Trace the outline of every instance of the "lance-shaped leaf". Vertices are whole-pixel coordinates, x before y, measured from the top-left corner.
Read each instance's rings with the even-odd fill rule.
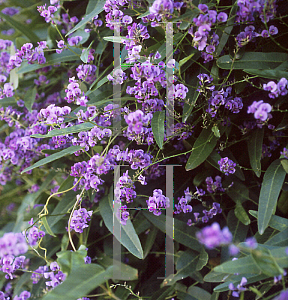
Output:
[[[252,132],[251,136],[247,141],[249,158],[250,160],[250,164],[256,175],[259,177],[261,176],[261,163],[262,147],[264,134],[264,130],[263,128],[261,129],[257,129]]]
[[[260,234],[263,234],[268,225],[270,220],[280,192],[285,178],[286,173],[281,164],[280,160],[275,160],[268,168],[265,173],[263,180],[262,185],[260,192],[259,202],[258,217],[258,230]]]
[[[113,233],[117,240],[125,247],[126,247],[129,252],[140,259],[143,259],[143,250],[138,236],[137,235],[133,225],[130,219],[128,219],[126,225],[122,225],[114,214],[113,203],[113,192],[112,187],[109,193],[109,197],[104,197],[100,202],[99,206],[101,215],[103,219],[106,226],[111,233]],[[120,236],[117,229],[114,233],[113,228],[116,226],[121,228]],[[114,218],[114,223],[113,221]]]
[[[243,71],[249,74],[253,75],[257,75],[261,77],[270,79],[279,80],[284,77],[284,78],[288,78],[288,72],[283,71],[275,69],[273,70],[268,70],[250,69],[244,69]]]
[[[274,215],[273,214],[269,222],[268,226],[270,226],[270,227],[280,231],[284,231],[283,230],[288,228],[288,219],[284,218]],[[249,209],[249,213],[256,218],[258,218],[258,211],[250,210]]]
[[[209,129],[203,129],[195,142],[193,146],[193,150],[187,162],[186,167],[185,167],[187,171],[193,169],[197,167],[202,163],[203,163],[213,150],[217,143],[218,138],[217,138],[211,130],[211,128],[207,128]]]
[[[221,57],[217,60],[217,64],[219,68],[224,69],[228,69],[230,70],[232,66],[234,69],[274,69],[278,66],[284,61],[288,60],[288,54],[284,53],[276,52],[271,52],[267,53],[261,52],[245,52],[241,59],[233,61],[233,60],[229,55],[225,55]]]
[[[154,138],[156,142],[160,149],[162,149],[163,145],[164,137],[164,127],[165,115],[165,111],[156,111],[155,113],[154,111],[153,117],[151,121],[152,133],[153,131]]]
[[[33,169],[51,162],[63,157],[67,155],[75,153],[77,151],[82,149],[82,147],[80,146],[72,146],[63,150],[53,154],[45,158],[38,161],[38,162],[31,166],[23,170],[21,173],[22,174]]]
[[[32,90],[32,88],[27,91],[24,97],[24,102],[26,107],[29,111],[30,112],[32,111],[32,107],[36,97],[37,91],[36,87],[35,86]]]
[[[248,215],[243,207],[241,203],[241,201],[237,201],[236,204],[236,206],[234,212],[236,217],[245,225],[249,225],[251,222]]]
[[[95,124],[85,122],[85,123],[80,124],[65,128],[60,129],[56,129],[49,131],[46,135],[38,134],[31,135],[31,137],[38,138],[49,138],[51,137],[64,135],[81,132],[83,131],[87,131],[95,127],[97,125],[93,125]]]

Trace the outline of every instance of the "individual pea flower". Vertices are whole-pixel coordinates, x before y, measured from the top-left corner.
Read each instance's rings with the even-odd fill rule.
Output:
[[[205,245],[207,249],[211,249],[215,248],[219,246],[228,245],[232,242],[233,237],[231,232],[229,231],[228,227],[224,227],[222,231],[218,223],[214,222],[211,226],[207,226],[200,231],[197,232],[196,235],[197,238],[200,243]]]
[[[231,283],[229,284],[229,288],[232,292],[233,290],[232,295],[234,297],[239,297],[239,293],[247,290],[248,289],[243,286],[247,284],[247,279],[244,277],[242,277],[240,284],[236,285],[238,286],[236,288],[233,283]]]
[[[17,294],[13,299],[14,300],[28,300],[30,298],[31,294],[31,293],[27,291],[22,291],[18,298]]]
[[[254,118],[264,122],[265,121],[272,118],[271,114],[268,114],[271,112],[272,108],[270,104],[268,103],[264,103],[263,100],[261,100],[257,102],[255,100],[248,108],[247,113],[254,113]]]
[[[279,153],[284,156],[284,158],[288,159],[288,149],[284,147],[283,149],[284,150]]]
[[[273,299],[274,300],[287,300],[288,298],[288,290],[285,290],[281,291],[281,292],[278,296]]]
[[[218,161],[218,162],[220,169],[221,172],[225,172],[224,173],[227,177],[230,173],[231,174],[235,173],[236,169],[235,170],[236,164],[237,163],[235,163],[227,157],[223,158],[222,157],[220,161]]]

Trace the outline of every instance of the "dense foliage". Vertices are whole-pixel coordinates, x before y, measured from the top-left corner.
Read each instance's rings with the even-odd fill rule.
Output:
[[[0,0],[0,199],[1,203],[0,274],[0,299],[86,300],[91,299],[209,300],[240,299],[288,299],[287,281],[288,255],[288,186],[287,182],[288,158],[288,2],[284,0],[195,0],[191,1],[153,0],[138,1],[120,0]]]

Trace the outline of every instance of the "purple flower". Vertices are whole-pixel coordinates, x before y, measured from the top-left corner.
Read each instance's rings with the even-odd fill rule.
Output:
[[[220,22],[226,22],[228,18],[227,14],[224,12],[220,12],[217,17],[217,20]]]
[[[284,156],[284,158],[288,159],[288,149],[284,147],[283,149],[284,150],[279,153]]]
[[[278,296],[273,299],[274,300],[287,300],[288,298],[288,290],[285,290],[281,291],[281,292]]]
[[[221,232],[220,226],[219,224],[215,222],[210,226],[208,226],[197,232],[196,235],[197,238],[200,243],[205,245],[207,249],[212,249],[221,245],[229,245],[232,241],[233,236],[232,235],[228,228],[229,227],[224,227],[222,231]]]
[[[230,283],[229,286],[229,288],[232,292],[233,290],[232,295],[234,297],[239,297],[239,292],[245,291],[248,289],[244,287],[243,286],[247,284],[247,279],[244,277],[242,277],[240,284],[238,284],[236,288],[233,284],[234,283]]]
[[[231,174],[235,173],[236,169],[235,170],[236,164],[237,163],[235,163],[227,157],[223,158],[222,157],[220,161],[218,161],[218,162],[220,169],[221,172],[225,172],[224,173],[227,177],[230,173]]]

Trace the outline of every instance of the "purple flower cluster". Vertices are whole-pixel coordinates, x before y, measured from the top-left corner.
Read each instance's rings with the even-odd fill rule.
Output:
[[[83,65],[79,65],[76,69],[78,78],[81,80],[86,82],[90,84],[94,82],[96,78],[96,72],[97,68],[95,65],[91,64],[81,64]],[[93,53],[92,49],[91,49],[88,56],[88,62],[94,60],[94,56],[90,53]]]
[[[44,276],[45,279],[50,279],[50,281],[46,281],[45,283],[47,287],[52,289],[54,288],[63,282],[66,278],[66,274],[65,274],[61,271],[59,265],[56,263],[58,262],[53,262],[50,264],[50,268],[51,272],[44,272],[43,276]]]
[[[209,98],[208,103],[208,107],[206,111],[212,116],[210,117],[215,117],[217,113],[217,112],[222,105],[224,105],[226,109],[227,109],[234,113],[239,113],[240,111],[243,107],[242,99],[240,97],[236,97],[233,99],[234,98],[228,95],[231,94],[232,89],[233,88],[229,87],[224,91],[222,88],[220,91],[213,91],[212,94],[211,98]]]
[[[128,169],[119,179],[114,190],[114,192],[116,199],[116,203],[122,203],[120,202],[125,201],[128,203],[134,202],[133,201],[133,199],[136,198],[135,186],[131,178],[128,174]]]
[[[241,296],[238,294],[240,293],[247,290],[248,289],[244,287],[247,283],[247,279],[244,277],[242,277],[240,284],[238,284],[236,288],[233,284],[234,283],[230,283],[229,286],[229,290],[233,291],[232,294],[233,297],[237,297]]]
[[[108,80],[111,81],[112,81],[113,85],[119,84],[123,84],[123,82],[127,79],[127,75],[125,73],[122,69],[117,69],[113,71],[113,77],[110,73],[107,77]]]
[[[288,87],[288,82],[286,78],[281,78],[278,82],[277,84],[273,81],[268,82],[267,84],[263,84],[263,88],[265,91],[269,91],[269,92],[268,96],[273,99],[278,97],[279,95],[283,96],[287,95],[288,91],[287,89]]]
[[[267,38],[271,35],[275,35],[278,34],[278,28],[273,25],[270,26],[268,30],[265,29],[258,33],[255,31],[255,27],[252,25],[250,25],[245,27],[244,31],[240,32],[237,36],[236,38],[238,46],[240,47],[244,46],[254,39],[256,37],[260,37]]]
[[[123,6],[129,2],[126,0],[106,0],[104,7],[105,12],[107,13],[105,19],[106,17],[106,27],[109,27],[112,31],[114,28],[114,23],[122,23],[123,25],[128,24],[132,22],[132,18],[129,16],[124,14],[120,9],[121,6]]]
[[[5,82],[6,82],[7,78],[5,75],[0,75],[0,84],[2,84],[3,83],[5,84],[4,85],[2,89],[0,86],[0,99],[2,99],[6,97],[12,97],[14,95],[14,91],[12,90],[14,90],[13,85],[9,84],[11,83],[4,83]]]
[[[204,217],[203,215],[202,220],[203,223],[207,223],[209,220],[210,219],[211,219],[218,214],[220,214],[222,211],[221,207],[220,209],[220,204],[216,202],[213,202],[212,208],[208,211],[207,210],[203,210]],[[195,216],[195,213],[194,215],[196,220],[198,217],[199,216]]]
[[[0,268],[2,272],[6,273],[5,278],[8,279],[12,279],[14,278],[13,273],[17,270],[24,267],[25,257],[26,256],[22,256],[16,257],[13,255],[3,255],[5,256],[0,259]]]
[[[211,226],[207,226],[200,231],[196,233],[196,236],[200,243],[205,245],[207,249],[212,249],[216,247],[225,245],[229,245],[232,241],[233,236],[232,235],[228,228],[229,227],[224,227],[222,231],[221,230],[220,226],[218,223],[214,222]]]
[[[164,192],[160,189],[155,189],[153,192],[153,196],[150,196],[148,200],[146,200],[147,205],[150,212],[154,212],[152,213],[157,216],[161,215],[161,208],[165,209],[168,207],[170,207],[170,202],[169,198],[164,196],[163,193]],[[191,209],[192,211],[192,206]]]
[[[255,14],[259,14],[260,18],[263,23],[267,23],[270,21],[269,20],[273,19],[276,13],[276,7],[277,9],[276,0],[267,1],[265,0],[257,0],[253,1],[245,0],[237,0],[237,4],[239,8],[237,12],[236,21],[237,22],[247,22],[245,21],[251,22],[255,20],[254,16]]]
[[[264,103],[263,100],[259,100],[261,101],[254,101],[248,108],[247,113],[252,113],[254,114],[254,118],[257,120],[264,122],[268,119],[272,119],[272,115],[270,113],[272,109],[271,105],[268,103]]]
[[[124,133],[125,137],[126,135],[129,140],[136,140],[136,142],[140,144],[141,143],[146,139],[146,142],[149,144],[153,143],[153,136],[152,129],[147,127],[149,124],[152,118],[152,113],[147,113],[146,115],[143,111],[139,110],[134,111],[136,112],[131,112],[127,115],[124,115],[124,118],[128,126],[127,130]]]
[[[38,245],[38,240],[44,237],[46,233],[40,230],[36,226],[32,226],[34,227],[30,228],[27,234],[27,236],[28,242],[30,246],[34,247]],[[33,224],[33,217],[28,223],[31,225]],[[22,233],[25,234],[25,232]]]
[[[9,233],[5,233],[0,239],[0,257],[2,257],[6,255],[10,255],[17,256],[21,254],[25,254],[28,250],[28,246],[25,239],[24,235],[21,233],[15,233],[11,232]]]
[[[175,204],[176,211],[174,211],[174,214],[180,214],[182,212],[187,213],[192,212],[193,209],[191,205],[187,204],[191,201],[192,197],[192,193],[189,190],[189,186],[184,192],[185,196],[180,198],[179,196],[178,199],[178,204]]]
[[[208,192],[212,194],[218,191],[221,192],[225,192],[225,190],[222,186],[222,184],[221,180],[222,180],[220,176],[216,176],[215,179],[215,181],[214,182],[212,177],[207,177],[205,180],[207,187],[206,187]]]
[[[231,174],[235,173],[236,169],[235,170],[236,164],[237,163],[235,163],[227,157],[223,158],[221,158],[218,162],[220,169],[220,171],[224,173],[227,177],[230,173]]]
[[[64,122],[64,116],[70,114],[71,110],[72,109],[68,106],[60,107],[54,105],[56,104],[51,104],[45,109],[41,109],[37,116],[39,121],[43,122],[46,124],[60,124]]]
[[[15,300],[26,300],[30,298],[31,297],[31,293],[27,291],[22,291],[18,297],[17,295],[12,299]],[[7,300],[9,300],[8,297]]]
[[[200,51],[202,51],[205,49],[206,52],[201,55],[204,59],[204,63],[208,62],[213,60],[213,54],[216,48],[219,43],[219,37],[214,31],[211,35],[210,32],[214,24],[219,23],[226,22],[228,17],[225,12],[220,12],[218,15],[216,10],[210,10],[206,4],[198,4],[199,13],[198,17],[193,18],[193,21],[196,27],[196,31],[193,30],[193,26],[189,28],[188,32],[193,38],[192,45]]]
[[[48,6],[47,10],[46,8],[46,4],[42,6],[38,6],[37,9],[40,14],[40,16],[44,17],[46,22],[48,23],[51,22],[54,24],[55,24],[53,20],[54,16],[54,14],[57,10],[57,7],[55,6]]]
[[[216,88],[215,87],[214,85],[209,85],[212,83],[213,79],[213,77],[208,75],[204,73],[200,73],[197,77],[199,80],[199,86],[197,90],[198,91],[201,93],[203,93],[207,91],[205,90],[212,91]]]
[[[48,48],[47,43],[46,41],[40,41],[39,43],[38,41],[38,46],[33,49],[33,44],[31,43],[27,43],[22,46],[20,50],[17,49],[16,54],[10,57],[8,65],[7,65],[9,72],[16,67],[20,67],[23,60],[25,59],[30,64],[37,61],[38,64],[43,64],[47,61],[46,60],[43,49]]]
[[[88,227],[90,225],[86,224],[91,220],[91,218],[93,211],[88,211],[84,208],[80,208],[79,210],[75,210],[71,219],[70,228],[76,232],[81,233],[83,232],[83,229]],[[50,267],[51,269],[51,266]]]
[[[73,78],[69,78],[69,83],[67,87],[67,89],[65,89],[66,94],[65,101],[66,99],[68,103],[74,103],[81,106],[86,106],[86,104],[88,101],[88,99],[84,92],[83,93],[79,87],[78,79],[77,81],[74,76]]]

